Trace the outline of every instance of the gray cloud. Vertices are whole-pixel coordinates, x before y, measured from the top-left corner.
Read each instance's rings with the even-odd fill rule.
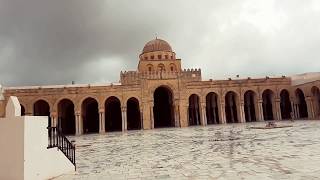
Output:
[[[154,38],[155,34],[168,41],[176,52],[178,57],[182,58],[183,67],[187,68],[198,67],[202,68],[204,79],[233,77],[237,74],[244,76],[255,76],[291,74],[306,72],[319,71],[320,67],[319,55],[320,39],[320,1],[300,1],[296,0],[278,1],[267,0],[263,1],[246,0],[238,1],[213,0],[203,1],[184,1],[180,0],[150,1],[109,0],[105,1],[95,0],[70,0],[66,1],[58,0],[54,1],[32,0],[25,1],[11,0],[0,0],[0,83],[7,85],[21,85],[62,84],[69,83],[73,80],[79,83],[114,82],[119,80],[119,71],[136,69],[138,61],[138,56],[146,42]]]

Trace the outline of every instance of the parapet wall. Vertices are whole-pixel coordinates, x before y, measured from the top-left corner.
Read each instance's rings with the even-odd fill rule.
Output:
[[[169,71],[149,71],[145,72],[131,71],[125,71],[120,73],[121,80],[121,84],[123,85],[132,84],[139,84],[142,79],[153,80],[173,79],[182,79],[186,81],[201,81],[201,69],[185,69],[181,72]]]

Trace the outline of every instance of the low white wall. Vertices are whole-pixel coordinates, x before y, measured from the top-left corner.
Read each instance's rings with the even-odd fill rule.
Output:
[[[37,180],[48,179],[66,173],[74,171],[74,165],[65,157],[63,153],[56,148],[47,149],[48,143],[47,121],[48,122],[47,117],[35,116],[25,116],[21,117],[0,118],[0,160],[0,179],[11,180],[21,179],[32,180]]]
[[[32,116],[25,116],[25,136],[24,147],[25,149],[24,154],[25,158],[24,165],[25,169],[24,174],[25,179],[35,180],[38,179],[44,179],[57,176],[61,174],[61,172],[69,172],[74,171],[74,167],[72,163],[65,157],[63,153],[56,148],[47,149],[48,143],[48,137],[47,126],[48,118],[39,116],[38,117]]]
[[[2,180],[19,179],[23,179],[24,171],[23,163],[24,157],[24,126],[23,117],[15,117],[9,120],[11,121],[0,118],[0,179]]]

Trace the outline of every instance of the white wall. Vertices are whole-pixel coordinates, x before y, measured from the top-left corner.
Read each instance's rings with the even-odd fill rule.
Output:
[[[38,117],[32,116],[25,116],[25,136],[24,147],[25,149],[24,154],[25,158],[24,165],[25,169],[24,174],[25,179],[35,180],[38,179],[43,179],[47,178],[54,177],[61,174],[61,172],[70,172],[74,171],[74,167],[72,163],[65,157],[63,153],[56,148],[47,149],[48,143],[48,134],[46,129],[47,127],[48,118],[39,116]]]
[[[23,165],[24,154],[24,128],[23,117],[15,117],[14,119],[10,119],[10,121],[2,119],[1,117],[0,122],[0,179],[2,180],[9,179],[7,180],[14,179],[23,179],[24,170]]]
[[[47,127],[48,117],[34,116],[18,116],[20,109],[20,105],[16,97],[10,97],[6,109],[6,118],[0,118],[0,180],[18,180],[22,179],[31,180],[37,180],[48,179],[66,173],[74,171],[74,165],[65,157],[63,153],[56,148],[47,149],[48,143],[48,136]]]

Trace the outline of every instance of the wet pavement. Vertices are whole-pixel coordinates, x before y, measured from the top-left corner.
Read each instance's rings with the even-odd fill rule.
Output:
[[[172,128],[138,131],[130,131],[126,133],[119,132],[115,133],[84,135],[70,138],[76,141],[77,148],[76,152],[77,172],[70,174],[66,174],[57,178],[58,180],[71,179],[183,179],[256,179],[262,180],[267,179],[306,179],[311,180],[320,178],[320,121],[301,121],[292,122],[288,121],[281,122],[277,124],[293,125],[293,127],[273,129],[248,129],[253,126],[264,126],[266,123],[254,123],[219,125],[211,125],[204,127]]]

